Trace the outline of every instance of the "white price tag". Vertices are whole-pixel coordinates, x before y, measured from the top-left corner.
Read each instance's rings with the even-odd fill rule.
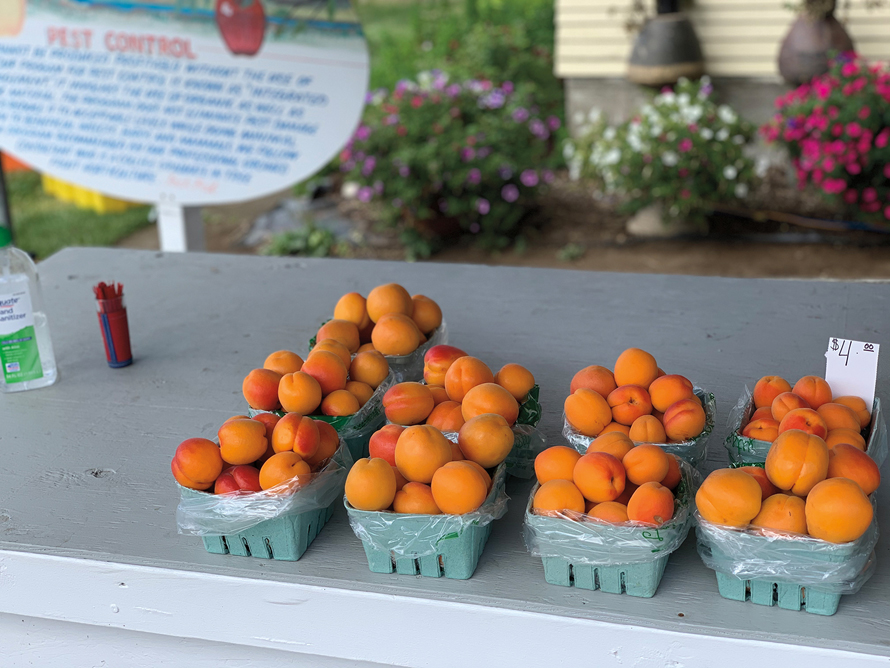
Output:
[[[879,344],[856,341],[839,338],[830,338],[825,356],[826,360],[825,380],[829,383],[835,398],[841,396],[857,396],[862,398],[870,410],[874,400],[879,352]]]

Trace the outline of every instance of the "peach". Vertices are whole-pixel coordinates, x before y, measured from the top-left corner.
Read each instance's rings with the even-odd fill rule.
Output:
[[[648,482],[661,482],[667,475],[670,469],[670,463],[668,454],[656,445],[644,444],[635,447],[624,456],[622,463],[626,471],[627,478],[636,485],[642,485]]]
[[[274,371],[267,369],[253,369],[244,379],[242,385],[243,396],[250,407],[260,410],[275,410],[280,407],[278,391],[281,375]]]
[[[413,307],[413,311],[411,316],[421,333],[428,335],[439,327],[442,322],[442,313],[441,309],[437,303],[431,299],[423,295],[412,295]]]
[[[792,388],[789,382],[780,376],[771,375],[760,378],[755,385],[753,392],[753,400],[756,408],[767,407],[771,407],[772,403],[777,396],[783,393],[791,392]]]
[[[297,354],[287,350],[280,350],[270,354],[264,361],[263,368],[279,374],[279,376],[300,371],[304,360]]]
[[[844,543],[858,539],[867,530],[873,519],[873,507],[867,496],[856,482],[845,478],[830,478],[819,483],[813,487],[806,499],[805,512],[808,533],[813,537],[835,543]]]
[[[822,418],[826,426],[827,430],[842,429],[861,430],[860,418],[855,412],[848,407],[841,404],[828,402],[819,406],[817,412]]]
[[[359,330],[356,324],[347,320],[331,319],[320,327],[316,335],[316,343],[329,339],[333,339],[345,346],[350,353],[355,353],[360,345],[360,337]]]
[[[664,429],[669,440],[673,442],[687,441],[700,435],[706,426],[706,414],[698,398],[681,400],[671,405],[665,413],[663,419]]]
[[[462,412],[461,404],[451,401],[445,401],[434,407],[432,411],[426,419],[426,423],[437,428],[443,432],[458,432],[465,422]]]
[[[778,489],[771,483],[765,471],[765,469],[757,466],[748,466],[744,467],[739,467],[738,470],[746,472],[753,477],[761,487],[762,493],[762,499],[766,499],[774,494],[778,493]]]
[[[321,405],[322,414],[330,416],[345,416],[352,415],[358,412],[360,408],[359,400],[350,392],[346,389],[333,391],[324,398]]]
[[[372,341],[376,350],[385,355],[398,356],[406,355],[415,351],[421,343],[421,334],[410,317],[397,313],[390,313],[381,317],[372,332]]]
[[[424,355],[424,368],[423,375],[425,382],[429,385],[435,385],[444,386],[445,380],[445,376],[452,363],[457,359],[461,357],[466,357],[468,354],[456,347],[445,345],[438,345],[430,348]]]
[[[276,453],[292,451],[304,458],[311,458],[319,448],[321,440],[316,420],[295,413],[291,413],[284,416],[276,425],[273,431],[272,444]]]
[[[542,514],[556,513],[564,511],[571,511],[579,513],[585,513],[585,500],[581,492],[573,482],[561,479],[554,479],[541,485],[535,494],[533,501],[533,510],[542,512]]]
[[[413,313],[414,303],[408,291],[399,284],[391,283],[375,287],[369,294],[366,300],[366,309],[371,321],[378,323],[385,314],[401,314],[410,317]]]
[[[435,471],[430,485],[435,502],[443,513],[452,515],[463,514],[477,510],[484,502],[488,494],[487,483],[471,463],[463,461],[451,461]]]
[[[828,432],[825,440],[828,447],[832,449],[839,444],[844,443],[852,445],[858,449],[865,451],[867,447],[864,437],[857,431],[846,429],[836,429]]]
[[[622,432],[606,432],[601,434],[588,445],[587,452],[605,452],[614,456],[620,461],[634,446],[633,441]]]
[[[416,482],[407,482],[396,492],[393,503],[393,509],[396,513],[436,515],[443,513],[435,502],[430,486]]]
[[[671,490],[657,482],[648,482],[641,485],[632,495],[627,505],[627,514],[630,521],[660,526],[672,518],[674,511],[674,498]]]
[[[383,355],[379,352],[375,350],[358,352],[353,359],[349,367],[349,376],[351,380],[365,383],[372,388],[375,389],[384,381],[389,373],[389,364]]]
[[[595,504],[587,513],[588,516],[606,522],[616,524],[627,522],[628,518],[627,505],[612,501]]]
[[[428,387],[418,382],[403,382],[393,386],[383,396],[383,405],[387,420],[395,424],[408,425],[419,424],[426,420],[434,408],[434,400]]]
[[[447,369],[444,380],[444,386],[449,397],[453,401],[462,402],[467,393],[474,387],[487,383],[494,383],[494,376],[489,367],[479,359],[469,356],[463,356],[454,360]]]
[[[437,385],[427,385],[429,388],[433,396],[435,406],[450,400],[444,387]]]
[[[804,399],[793,393],[786,392],[778,395],[773,401],[771,405],[772,418],[780,422],[789,411],[801,408],[810,408],[809,403]]]
[[[265,454],[267,448],[266,429],[265,425],[251,419],[229,420],[218,429],[219,450],[223,460],[229,464],[234,465],[252,464]]]
[[[354,323],[360,331],[369,326],[371,321],[367,311],[365,298],[360,294],[356,292],[352,292],[343,295],[338,301],[334,309],[333,315],[334,319],[349,321]]]
[[[474,461],[486,469],[495,467],[505,459],[513,447],[515,437],[510,427],[502,416],[494,414],[485,414],[467,420],[460,429],[458,435],[458,442],[461,450],[466,459]]]
[[[597,365],[592,365],[582,369],[576,373],[572,379],[570,386],[570,394],[574,394],[576,390],[583,388],[595,391],[605,398],[617,387],[613,373],[608,368]]]
[[[365,458],[357,460],[348,474],[345,485],[345,496],[350,505],[359,510],[370,511],[380,511],[389,508],[392,504],[396,495],[396,479],[392,468],[385,460],[378,458],[369,459]]]
[[[633,442],[656,443],[665,443],[667,439],[662,423],[652,415],[644,415],[637,418],[632,424],[629,431],[629,437]]]
[[[264,463],[260,470],[259,477],[260,484],[263,490],[268,490],[296,479],[297,487],[309,481],[311,472],[309,465],[295,452],[290,451],[277,453]],[[291,484],[277,491],[281,493],[290,492],[295,485]]]
[[[869,424],[871,420],[871,414],[869,408],[866,403],[862,398],[854,396],[843,396],[833,399],[834,402],[848,407],[856,414],[860,421],[860,428],[865,429]]]
[[[750,421],[741,431],[741,435],[745,437],[768,442],[773,442],[778,435],[779,422],[770,418],[768,419],[761,419]]]
[[[807,401],[810,407],[815,410],[824,403],[828,403],[832,401],[832,391],[828,383],[822,378],[815,376],[803,376],[793,387],[792,392]]]
[[[652,382],[648,389],[653,409],[663,412],[674,403],[683,399],[695,399],[693,384],[688,379],[680,375],[673,374],[659,377]]]
[[[615,383],[620,387],[624,385],[636,385],[646,389],[658,376],[658,367],[653,356],[647,352],[637,348],[629,348],[622,352],[616,361],[614,368]]]
[[[451,444],[439,430],[427,425],[415,425],[407,428],[399,435],[394,454],[397,467],[407,480],[429,484],[432,480],[434,472],[439,468],[452,461]]]
[[[573,472],[573,481],[586,499],[599,503],[616,499],[624,490],[626,477],[624,468],[619,460],[611,455],[601,452],[595,452],[581,456],[576,463]]]
[[[625,435],[629,436],[630,427],[613,421],[609,423],[604,427],[600,433],[602,435],[611,432],[619,432]]]
[[[709,475],[698,489],[695,499],[697,509],[702,518],[715,524],[738,527],[746,527],[759,512],[762,504],[762,488],[753,476],[739,469],[718,469]]]
[[[758,408],[753,412],[749,420],[751,422],[762,419],[773,419],[771,405]]]
[[[789,491],[796,496],[805,497],[816,484],[826,478],[828,467],[828,447],[820,437],[798,430],[790,430],[781,433],[771,447],[766,459],[765,470],[770,481],[779,489]]]
[[[666,453],[668,458],[669,466],[668,472],[660,482],[665,487],[673,491],[679,484],[682,479],[682,474],[680,466],[680,462],[676,455],[670,453]]]
[[[807,531],[804,500],[799,497],[783,494],[773,494],[762,502],[760,513],[751,520],[751,525],[765,529],[806,535]]]
[[[396,466],[395,455],[395,449],[399,436],[404,432],[405,428],[399,425],[390,424],[384,426],[373,434],[370,438],[369,443],[369,449],[370,457],[384,459],[393,466]]]
[[[319,433],[319,445],[314,454],[303,458],[307,464],[314,470],[327,461],[335,454],[340,445],[339,435],[333,426],[321,420],[313,420]]]
[[[188,438],[178,446],[171,463],[171,470],[175,479],[182,486],[198,490],[205,490],[211,487],[222,472],[224,464],[219,447],[209,439],[199,438]]]
[[[564,408],[566,419],[572,427],[583,435],[593,437],[599,435],[603,429],[612,419],[612,411],[605,398],[597,392],[586,388],[581,388],[565,399]]]
[[[508,391],[519,404],[523,403],[536,383],[534,376],[529,370],[518,364],[510,363],[505,365],[495,374],[494,381],[496,383]]]
[[[553,446],[539,453],[535,459],[534,465],[537,481],[542,484],[550,480],[557,479],[573,480],[573,473],[575,465],[582,455],[572,448],[564,446]]]
[[[607,398],[608,405],[610,406],[613,419],[622,424],[631,425],[640,416],[652,414],[652,404],[648,393],[644,387],[637,385],[621,385],[610,393]]]
[[[347,378],[347,370],[342,361],[336,354],[325,351],[319,351],[309,355],[302,368],[301,372],[311,376],[317,381],[324,396],[338,390],[345,389]]]
[[[372,397],[375,390],[365,383],[358,381],[347,381],[345,390],[354,396],[357,401],[360,408],[364,406]]]
[[[781,420],[778,429],[778,433],[781,434],[789,430],[799,430],[819,437],[823,439],[827,436],[828,429],[824,420],[818,412],[812,409],[806,408],[790,410]]]
[[[881,478],[878,466],[872,458],[854,446],[847,444],[839,444],[829,451],[829,462],[827,474],[827,478],[847,478],[859,484],[865,494],[869,495],[879,487]]]
[[[331,338],[329,338],[316,343],[309,355],[323,351],[330,352],[338,356],[348,370],[351,364],[352,356],[349,350],[340,342]]]
[[[511,393],[496,383],[484,383],[471,388],[465,395],[461,404],[462,414],[465,421],[483,414],[493,413],[503,416],[509,425],[513,425],[517,420],[519,412],[519,405]]]
[[[258,492],[262,490],[259,480],[259,470],[252,466],[246,465],[239,465],[237,466],[232,466],[224,470],[216,480],[214,486],[214,494],[221,494],[241,491],[250,492]]]
[[[285,411],[305,415],[313,414],[319,406],[322,400],[322,388],[316,379],[307,373],[301,371],[291,374],[287,374],[281,378],[278,388],[278,396],[282,407]]]

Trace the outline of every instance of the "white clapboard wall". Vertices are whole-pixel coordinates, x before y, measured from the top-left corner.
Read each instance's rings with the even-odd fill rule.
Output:
[[[715,76],[740,77],[770,77],[778,75],[776,61],[780,44],[796,14],[782,0],[693,0],[686,11],[693,23],[702,45],[708,73]],[[555,69],[558,77],[623,77],[635,34],[629,33],[625,26],[630,16],[631,0],[556,0],[556,40]],[[868,0],[852,0],[848,3],[840,0],[837,18],[842,21],[860,53],[872,60],[890,61],[890,2],[885,1],[870,9]],[[650,14],[654,14],[654,0],[644,0]]]

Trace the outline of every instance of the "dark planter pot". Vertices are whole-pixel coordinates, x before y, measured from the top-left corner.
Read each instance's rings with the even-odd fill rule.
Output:
[[[831,52],[845,52],[854,50],[853,42],[841,24],[832,16],[821,18],[814,18],[800,15],[794,22],[782,43],[778,59],[778,65],[781,76],[789,84],[797,86],[828,71]]]
[[[629,60],[627,78],[635,83],[651,86],[660,86],[676,83],[679,78],[684,77],[694,79],[703,75],[705,71],[703,56],[698,38],[689,19],[681,11],[656,15],[646,21],[636,39]]]

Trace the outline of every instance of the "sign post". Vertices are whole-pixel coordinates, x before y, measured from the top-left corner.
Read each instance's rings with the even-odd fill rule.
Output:
[[[63,180],[120,198],[157,204],[162,249],[178,251],[203,248],[199,206],[250,200],[286,188],[312,175],[340,150],[359,123],[368,83],[368,55],[361,28],[347,0],[0,0],[0,148]]]

